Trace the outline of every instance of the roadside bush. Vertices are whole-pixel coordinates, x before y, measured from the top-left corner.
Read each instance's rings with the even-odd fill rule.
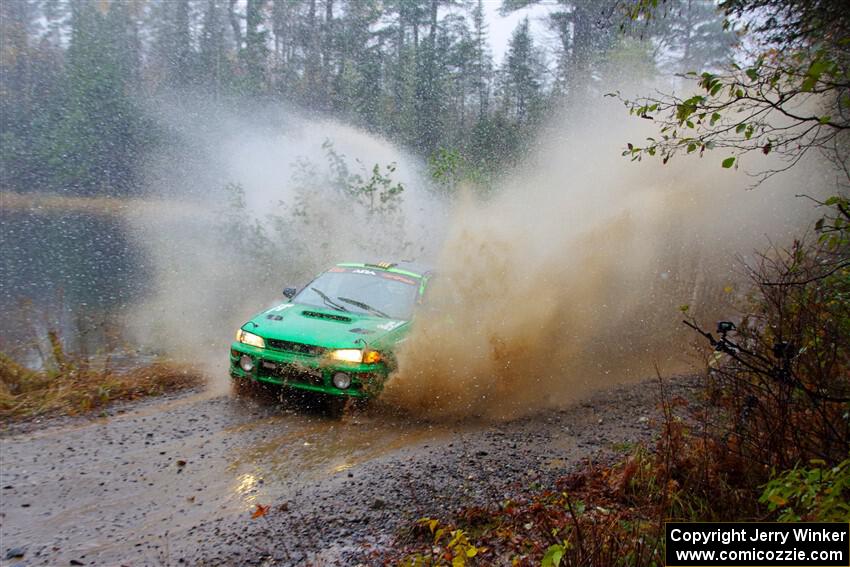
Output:
[[[782,521],[800,521],[845,522],[850,516],[850,457],[833,467],[825,467],[823,461],[813,461],[811,467],[796,467],[782,473],[766,484],[760,502],[767,504],[770,512],[778,512],[777,520]]]
[[[711,434],[724,440],[729,448],[769,470],[784,470],[816,458],[833,467],[850,453],[850,295],[850,245],[845,227],[837,233],[823,233],[815,245],[798,240],[789,248],[762,256],[759,264],[750,271],[753,288],[750,310],[738,325],[736,340],[723,350],[725,357],[713,369],[710,393],[717,409],[712,424],[717,429]]]
[[[162,394],[199,385],[204,381],[200,375],[174,364],[160,361],[135,363],[118,367],[107,358],[94,365],[91,359],[66,353],[56,333],[50,332],[51,360],[43,370],[33,370],[23,366],[4,353],[0,353],[0,417],[4,422],[8,422],[42,416],[65,415],[76,415],[102,408],[115,401],[137,399],[143,397]]]

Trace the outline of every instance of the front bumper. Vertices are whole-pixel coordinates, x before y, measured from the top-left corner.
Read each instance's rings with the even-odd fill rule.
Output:
[[[230,375],[234,378],[247,379],[335,396],[362,398],[372,397],[380,391],[389,371],[383,363],[371,364],[336,362],[320,357],[282,351],[266,348],[259,348],[244,344],[233,342],[230,349]],[[331,381],[335,372],[346,372],[351,378],[351,385],[344,390],[335,387]],[[243,371],[238,362],[243,355],[251,356],[254,366],[250,372]]]

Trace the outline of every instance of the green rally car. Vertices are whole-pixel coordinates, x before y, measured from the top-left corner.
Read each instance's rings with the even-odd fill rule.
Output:
[[[230,350],[230,374],[235,380],[263,382],[340,397],[369,398],[379,393],[388,375],[395,367],[393,349],[407,337],[415,308],[422,303],[432,271],[409,263],[341,263],[324,272],[302,289],[286,288],[283,293],[290,300],[257,315],[240,328]]]

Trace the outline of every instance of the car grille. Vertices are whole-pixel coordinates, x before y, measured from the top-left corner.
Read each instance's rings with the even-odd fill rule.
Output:
[[[264,360],[260,363],[260,373],[263,375],[282,379],[288,382],[294,382],[321,385],[323,384],[323,377],[321,372],[317,370],[313,371],[288,364],[279,364]]]
[[[273,349],[311,356],[320,356],[324,354],[327,349],[320,347],[296,342],[274,339],[266,339],[267,346]]]

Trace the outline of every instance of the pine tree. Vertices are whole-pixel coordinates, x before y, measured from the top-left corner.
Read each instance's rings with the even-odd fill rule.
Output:
[[[265,71],[267,52],[266,40],[267,32],[261,28],[263,21],[263,10],[266,0],[247,0],[245,18],[245,46],[241,53],[240,57],[245,74],[245,80],[244,87],[248,93],[259,93],[265,91],[266,85]]]
[[[442,125],[441,120],[442,116],[443,96],[442,82],[444,68],[439,57],[437,40],[439,28],[438,11],[442,0],[429,0],[427,6],[423,6],[427,11],[427,25],[428,33],[423,43],[417,46],[416,53],[415,109],[416,117],[416,133],[415,142],[416,146],[425,155],[430,155],[437,147]],[[414,29],[418,29],[418,24],[414,24]]]
[[[213,95],[217,98],[221,94],[230,75],[230,60],[228,56],[228,46],[225,33],[224,10],[222,0],[206,0],[199,42],[199,66],[198,71],[199,83],[211,87]]]
[[[520,124],[531,120],[540,102],[542,83],[542,78],[539,72],[539,55],[534,46],[530,31],[527,16],[516,27],[509,42],[509,48],[501,71],[502,79],[502,104],[508,115],[514,117]]]
[[[67,58],[67,89],[66,108],[57,130],[49,161],[57,175],[55,182],[64,189],[87,194],[110,192],[131,192],[136,190],[137,163],[143,157],[146,140],[145,128],[138,109],[128,96],[133,72],[123,62],[119,49],[126,29],[119,12],[109,17],[111,6],[107,5],[104,12],[86,0],[74,0],[71,5],[71,35]]]
[[[472,12],[474,48],[472,54],[472,61],[470,67],[471,78],[476,92],[478,117],[480,119],[484,118],[489,109],[492,75],[492,55],[489,48],[488,30],[483,7],[483,0],[478,0]]]
[[[665,58],[666,65],[672,72],[685,73],[691,71],[699,72],[715,70],[727,64],[731,59],[733,47],[738,43],[738,38],[734,31],[724,28],[724,17],[712,3],[690,0],[679,0],[669,5],[669,11],[662,17],[657,19],[654,24],[662,29],[655,31],[659,42],[671,55]]]

